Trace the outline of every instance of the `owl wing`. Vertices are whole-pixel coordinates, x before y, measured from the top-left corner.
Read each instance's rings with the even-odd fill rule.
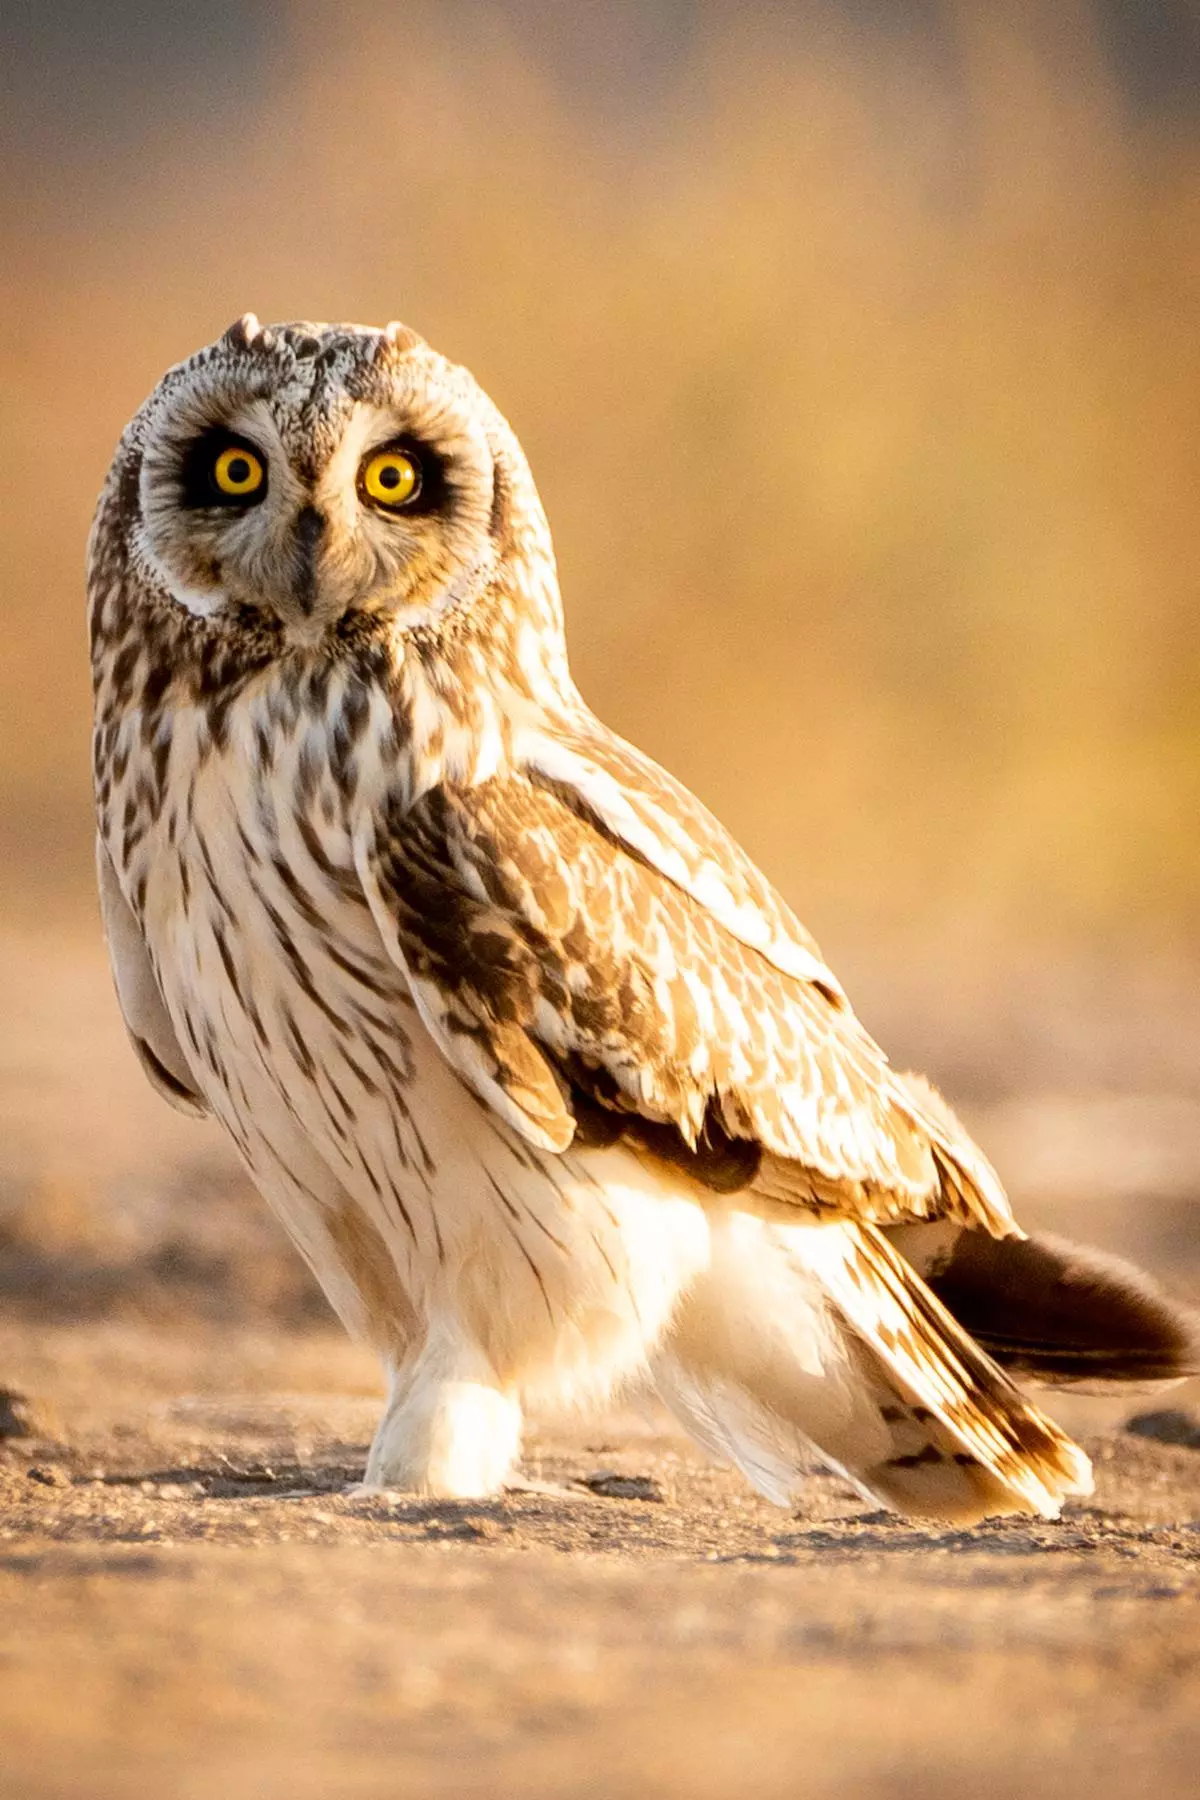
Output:
[[[1014,1229],[1002,1187],[979,1151],[897,1075],[855,1017],[811,939],[713,817],[654,765],[596,727],[596,735],[526,741],[520,769],[472,786],[439,785],[413,805],[387,807],[358,851],[360,877],[390,952],[406,973],[422,1018],[449,1061],[480,1097],[526,1139],[545,1151],[622,1137],[646,1155],[671,1162],[709,1187],[884,1221],[954,1215],[1003,1235]]]
[[[187,1064],[165,1006],[142,933],[120,887],[113,864],[99,835],[96,841],[97,874],[102,917],[116,989],[128,1035],[151,1084],[169,1102],[182,1111],[200,1117],[209,1111]]]

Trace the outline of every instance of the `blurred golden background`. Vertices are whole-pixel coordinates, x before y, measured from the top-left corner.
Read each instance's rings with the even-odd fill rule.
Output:
[[[675,1490],[678,1445],[651,1416],[606,1415],[532,1441],[583,1446],[579,1468],[661,1473],[669,1505],[596,1501],[571,1537],[543,1512],[408,1506],[367,1515],[335,1493],[361,1470],[381,1391],[375,1359],[347,1339],[213,1124],[181,1118],[151,1092],[123,1036],[94,901],[83,553],[92,507],[120,430],[163,371],[241,315],[407,322],[475,372],[524,440],[555,531],[577,678],[599,713],[682,775],[734,830],[796,906],[894,1061],[930,1071],[1002,1171],[1022,1222],[1126,1254],[1200,1304],[1200,0],[148,0],[8,0],[0,9],[0,623],[0,1720],[6,1792],[35,1796],[589,1795],[757,1792],[923,1798],[1195,1792],[1194,1558],[1200,1381],[1160,1398],[1040,1397],[1076,1433],[1164,1407],[1192,1410],[1096,1440],[1099,1495],[1054,1527],[917,1532],[862,1519],[762,1523],[732,1479]]]
[[[1016,1190],[1124,1207],[1132,1193],[1174,1207],[1173,1244],[1190,1245],[1200,1130],[1200,647],[1196,594],[1200,552],[1200,13],[1191,0],[816,0],[804,5],[618,0],[608,6],[299,0],[153,9],[109,3],[6,10],[2,136],[4,625],[0,678],[0,945],[8,1018],[0,1059],[4,1159],[21,1196],[104,1152],[105,1168],[165,1167],[165,1143],[199,1142],[140,1091],[107,988],[93,905],[82,561],[91,508],[119,430],[163,370],[250,307],[262,317],[402,318],[475,371],[524,439],[555,530],[577,674],[598,712],[681,774],[733,828],[795,904],[897,1061],[921,1061],[975,1112]]]

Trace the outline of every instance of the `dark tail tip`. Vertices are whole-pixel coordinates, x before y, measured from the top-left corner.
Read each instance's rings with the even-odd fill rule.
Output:
[[[1200,1331],[1197,1319],[1170,1298],[1144,1273],[1119,1259],[1052,1237],[994,1239],[980,1231],[963,1231],[946,1265],[927,1279],[941,1301],[981,1345],[1008,1370],[1053,1385],[1164,1382],[1200,1371]]]

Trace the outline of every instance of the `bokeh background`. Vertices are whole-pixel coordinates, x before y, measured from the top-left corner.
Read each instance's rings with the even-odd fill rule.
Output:
[[[11,1308],[264,1308],[301,1321],[320,1312],[210,1130],[176,1121],[139,1083],[107,984],[92,895],[82,560],[91,507],[120,428],[163,370],[238,316],[404,319],[477,373],[524,438],[556,532],[576,673],[599,712],[678,771],[727,821],[794,902],[896,1059],[925,1065],[961,1102],[1031,1215],[1131,1249],[1194,1287],[1200,1130],[1200,506],[1200,9],[1190,0],[738,0],[613,0],[608,4],[215,0],[204,7],[14,3],[3,8],[0,504],[4,510],[0,682],[0,1286]]]

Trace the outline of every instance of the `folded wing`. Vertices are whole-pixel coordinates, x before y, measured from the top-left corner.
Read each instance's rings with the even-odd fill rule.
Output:
[[[760,1200],[886,1221],[949,1215],[1005,1235],[1014,1229],[999,1181],[967,1137],[927,1107],[923,1093],[902,1083],[857,1020],[810,938],[713,817],[654,765],[597,728],[595,737],[530,739],[521,769],[472,786],[438,786],[410,807],[386,807],[358,849],[360,875],[385,941],[406,974],[430,1031],[460,1076],[526,1139],[544,1150],[562,1152],[576,1139],[625,1137],[645,1154],[671,1161],[708,1187],[751,1190]]]

